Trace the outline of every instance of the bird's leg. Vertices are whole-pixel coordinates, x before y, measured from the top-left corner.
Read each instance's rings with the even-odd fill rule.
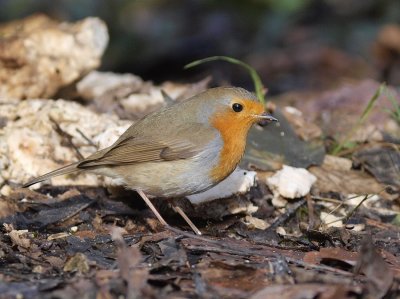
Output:
[[[159,213],[147,196],[140,190],[136,190],[137,192],[142,198],[155,215],[162,225],[169,227],[169,226],[167,223]]]
[[[200,231],[190,219],[179,206],[172,204],[172,208],[180,215],[197,235],[202,235],[201,231]]]
[[[162,225],[163,225],[168,228],[170,227],[168,224],[160,214],[149,199],[144,193],[144,192],[140,190],[136,190],[137,192],[142,198],[148,206],[153,212]],[[200,231],[189,218],[179,206],[172,204],[173,209],[181,216],[197,235],[201,235]]]

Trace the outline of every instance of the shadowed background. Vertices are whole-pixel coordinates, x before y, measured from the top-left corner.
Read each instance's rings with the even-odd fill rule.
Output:
[[[400,2],[395,0],[378,1],[338,0],[283,0],[215,1],[164,1],[160,0],[142,1],[99,1],[95,0],[73,1],[44,1],[0,0],[0,21],[4,22],[36,13],[44,13],[59,20],[74,21],[89,16],[98,16],[106,22],[110,32],[110,42],[103,59],[102,70],[134,73],[148,80],[159,82],[170,80],[191,81],[213,74],[215,84],[229,83],[251,88],[251,82],[246,73],[226,63],[213,63],[186,71],[182,70],[185,64],[194,60],[214,55],[227,55],[241,59],[255,67],[268,87],[271,95],[290,90],[324,89],[335,86],[343,78],[360,78],[371,77],[397,86],[400,82],[399,58],[400,48],[400,26],[390,40],[376,41],[388,23],[395,27],[400,17]]]

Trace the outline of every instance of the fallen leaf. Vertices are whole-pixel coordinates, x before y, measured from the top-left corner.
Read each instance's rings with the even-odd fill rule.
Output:
[[[362,242],[360,253],[355,269],[355,274],[360,272],[364,274],[369,282],[366,286],[370,296],[373,298],[383,298],[388,292],[392,286],[394,277],[392,272],[388,265],[379,253],[375,249],[371,237],[365,237]]]
[[[247,297],[256,290],[258,290],[264,286],[270,284],[267,277],[269,270],[265,268],[258,268],[253,265],[247,265],[242,262],[234,264],[229,264],[229,262],[219,260],[214,262],[204,261],[198,264],[197,268],[205,282],[221,295],[229,291],[231,298],[245,298]]]
[[[64,271],[69,272],[88,273],[90,269],[89,262],[85,254],[78,252],[66,262],[63,268]]]
[[[8,232],[8,234],[10,237],[13,243],[14,244],[23,248],[27,249],[31,247],[31,241],[30,239],[26,237],[26,235],[28,232],[28,230],[18,230],[12,229],[12,230]],[[12,224],[7,227],[12,228]],[[4,224],[5,227],[8,224]]]
[[[394,145],[389,145],[385,144],[387,145],[368,147],[357,152],[353,156],[356,162],[360,164],[371,173],[372,173],[377,180],[383,184],[393,186],[400,190],[400,152],[399,148]]]
[[[303,260],[308,263],[315,264],[320,264],[325,262],[330,259],[331,261],[336,260],[347,264],[351,266],[355,265],[359,256],[359,254],[355,252],[351,252],[340,248],[321,248],[320,251],[307,252],[304,257]]]
[[[354,170],[339,170],[333,169],[328,166],[323,165],[321,166],[314,166],[309,168],[310,172],[317,177],[317,181],[314,186],[320,192],[337,192],[344,195],[353,194],[375,194],[379,193],[383,190],[383,186],[372,177],[365,172]],[[384,197],[384,193],[380,195]]]
[[[55,256],[44,256],[43,258],[53,267],[57,269],[62,269],[64,266],[65,262],[62,258]]]
[[[308,284],[286,285],[279,285],[269,286],[263,289],[249,298],[252,299],[303,299],[307,298],[330,299],[338,299],[355,298],[352,294],[354,291],[351,286],[337,285],[313,284]]]

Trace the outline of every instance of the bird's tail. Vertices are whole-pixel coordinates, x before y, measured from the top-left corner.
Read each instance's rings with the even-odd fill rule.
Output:
[[[50,178],[53,177],[57,176],[71,173],[79,170],[77,167],[77,166],[81,161],[74,163],[63,167],[43,175],[36,178],[30,181],[23,185],[23,188],[25,188],[45,180]]]

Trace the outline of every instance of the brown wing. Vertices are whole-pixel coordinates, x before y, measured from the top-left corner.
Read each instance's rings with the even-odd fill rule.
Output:
[[[179,130],[174,136],[154,136],[150,139],[142,136],[130,136],[124,139],[119,140],[112,146],[96,153],[86,159],[79,164],[77,168],[88,168],[106,166],[117,166],[131,164],[148,162],[167,161],[190,158],[196,155],[203,150],[204,146],[210,141],[210,136],[216,136],[215,129],[208,129],[196,124],[195,129],[195,133],[186,134],[187,129],[193,132],[193,126],[189,126],[188,128]],[[181,136],[185,136],[184,140]]]

